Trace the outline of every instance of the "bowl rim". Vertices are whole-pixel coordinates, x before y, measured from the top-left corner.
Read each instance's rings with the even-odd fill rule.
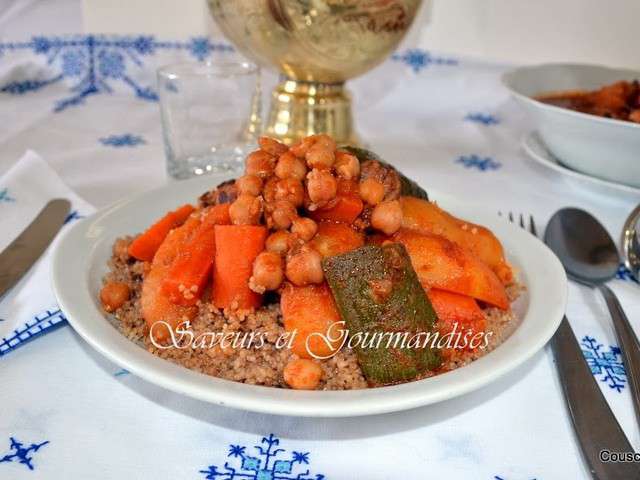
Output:
[[[640,71],[623,68],[615,68],[602,65],[589,64],[585,63],[572,63],[550,62],[539,64],[522,66],[510,69],[501,75],[501,83],[513,96],[525,103],[532,105],[538,109],[573,117],[580,120],[604,124],[611,126],[616,126],[640,130],[640,123],[623,120],[608,118],[569,109],[545,103],[535,98],[520,92],[513,86],[512,81],[516,75],[552,67],[579,68],[591,68],[611,71],[626,72],[635,75],[640,81]]]

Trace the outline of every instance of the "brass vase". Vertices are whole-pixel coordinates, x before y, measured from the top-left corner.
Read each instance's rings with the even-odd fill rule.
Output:
[[[353,123],[350,95],[345,87],[346,80],[361,75],[383,61],[395,49],[410,27],[422,0],[208,0],[209,9],[215,21],[226,36],[242,53],[260,65],[278,68],[283,79],[273,92],[265,133],[289,144],[305,136],[317,133],[329,133],[340,143],[358,144]]]

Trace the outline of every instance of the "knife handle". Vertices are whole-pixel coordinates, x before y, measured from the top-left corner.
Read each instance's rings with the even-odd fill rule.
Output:
[[[555,359],[560,381],[573,425],[586,462],[593,478],[599,480],[640,480],[640,464],[626,462],[608,463],[601,461],[601,451],[606,450],[617,453],[634,451],[603,395],[585,360],[579,344],[565,316],[550,343]]]

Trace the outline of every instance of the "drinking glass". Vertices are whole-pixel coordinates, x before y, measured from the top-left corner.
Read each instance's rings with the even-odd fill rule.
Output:
[[[240,170],[245,156],[254,149],[261,122],[261,98],[258,68],[250,63],[240,62],[205,62],[176,64],[163,67],[158,70],[158,78],[163,136],[165,146],[168,175],[176,179],[184,179],[213,172],[231,172]]]

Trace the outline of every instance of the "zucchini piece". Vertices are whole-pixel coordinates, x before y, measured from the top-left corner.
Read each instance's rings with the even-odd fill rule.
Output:
[[[372,387],[409,381],[440,366],[442,362],[439,350],[430,347],[433,337],[427,341],[426,334],[433,332],[437,316],[422,287],[413,268],[405,247],[397,242],[383,246],[369,245],[350,252],[323,259],[323,269],[342,318],[346,324],[351,340],[358,334],[358,341],[353,341],[353,346],[366,379]],[[411,337],[421,339],[418,347],[410,341]],[[389,340],[391,338],[406,338],[405,342]],[[376,342],[366,343],[370,338],[375,338]],[[384,340],[377,343],[378,337]]]
[[[340,148],[356,156],[361,163],[368,160],[375,160],[396,171],[400,177],[401,187],[401,196],[411,196],[427,200],[429,200],[428,193],[414,181],[406,176],[389,163],[381,159],[378,155],[371,151],[357,147],[349,146],[340,147]]]

